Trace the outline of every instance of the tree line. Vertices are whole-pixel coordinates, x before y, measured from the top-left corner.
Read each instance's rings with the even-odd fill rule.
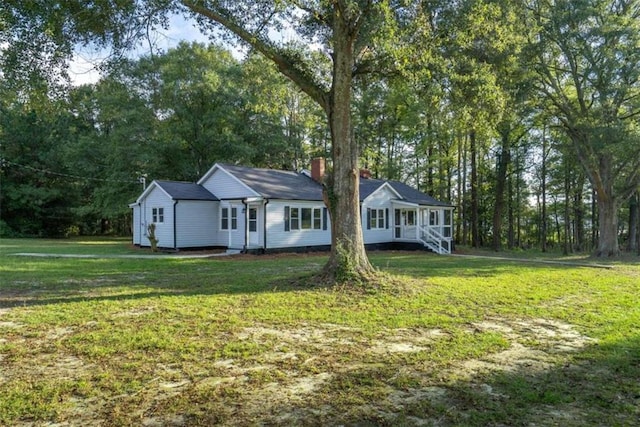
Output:
[[[325,96],[334,100],[338,41],[330,35],[337,30],[335,11],[348,11],[353,19],[343,31],[358,31],[349,60],[348,131],[360,167],[369,169],[374,177],[401,180],[456,206],[455,242],[476,247],[561,249],[565,253],[590,250],[601,256],[617,255],[619,249],[638,251],[638,190],[640,183],[640,49],[640,4],[636,1],[465,0],[418,2],[292,2],[301,11],[316,10],[311,21],[299,21],[309,42],[324,43],[331,51],[309,50],[300,40],[276,45],[246,38],[289,2],[219,2],[198,10],[200,3],[179,2],[187,13],[219,23],[251,47],[245,58],[237,59],[221,45],[181,44],[174,49],[134,59],[114,59],[98,83],[72,88],[59,83],[65,79],[36,63],[18,75],[19,61],[5,48],[0,89],[1,231],[4,235],[57,235],[129,232],[129,204],[141,192],[140,178],[196,181],[215,161],[296,170],[307,167],[313,156],[335,157],[336,132],[346,132],[335,119],[344,116]],[[24,28],[10,25],[4,34],[13,34],[12,48]],[[245,6],[255,7],[255,20],[238,16]],[[57,58],[54,42],[49,57]],[[326,84],[332,91],[319,91]]]

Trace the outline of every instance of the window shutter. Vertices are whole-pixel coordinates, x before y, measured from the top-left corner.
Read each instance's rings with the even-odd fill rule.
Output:
[[[389,208],[386,208],[385,211],[385,228],[388,229],[389,229]]]
[[[367,229],[371,229],[371,209],[369,208],[367,208]]]
[[[289,206],[285,206],[284,209],[284,231],[290,231],[290,220],[289,222],[290,214],[290,208]]]
[[[328,208],[324,207],[322,213],[322,228],[323,230],[327,230],[327,213],[328,215],[327,209]]]

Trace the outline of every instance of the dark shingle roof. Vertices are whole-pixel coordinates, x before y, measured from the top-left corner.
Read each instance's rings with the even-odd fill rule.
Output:
[[[386,182],[401,196],[404,201],[421,205],[438,206],[451,206],[449,203],[441,202],[426,194],[408,185],[398,181],[389,181],[378,179],[364,179],[360,178],[360,197],[361,201],[368,197]]]
[[[289,171],[256,168],[223,164],[221,166],[263,197],[268,198],[288,200],[306,200],[319,201],[323,200],[322,193],[322,186],[305,174]],[[386,182],[390,184],[394,190],[400,194],[403,200],[421,205],[440,206],[452,206],[447,203],[439,201],[428,195],[417,190],[406,184],[396,181],[387,181],[379,179],[360,179],[360,201],[366,199]]]
[[[290,200],[306,200],[319,201],[323,200],[322,193],[322,186],[304,174],[291,171],[287,171],[246,167],[223,164],[221,166],[252,189],[261,195],[266,198]]]
[[[404,200],[421,205],[438,206],[452,206],[448,203],[442,202],[437,200],[430,196],[406,184],[396,181],[387,181],[403,198]]]
[[[175,200],[194,200],[215,201],[219,199],[202,186],[198,184],[189,182],[165,181],[155,181],[161,188]]]
[[[360,178],[360,200],[362,201],[368,197],[385,183],[385,180],[375,179],[371,178],[367,179]]]

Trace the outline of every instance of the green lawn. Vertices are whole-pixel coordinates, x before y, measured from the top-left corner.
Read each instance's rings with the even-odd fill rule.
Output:
[[[148,252],[130,247],[127,240],[1,240],[0,245],[0,425],[186,425],[524,425],[550,426],[637,425],[640,415],[640,260],[636,258],[606,269],[491,259],[438,256],[422,252],[372,252],[369,257],[376,266],[403,281],[403,287],[367,293],[332,290],[309,283],[309,277],[323,265],[327,255],[232,256],[203,259],[86,259],[20,257],[13,253],[139,254]]]

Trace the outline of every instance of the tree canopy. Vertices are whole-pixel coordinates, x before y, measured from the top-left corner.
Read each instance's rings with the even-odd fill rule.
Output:
[[[140,191],[139,177],[193,180],[217,160],[286,169],[303,169],[315,155],[330,157],[331,170],[324,183],[333,225],[333,252],[325,271],[332,279],[358,280],[372,273],[362,243],[358,192],[359,168],[369,168],[376,177],[403,180],[456,205],[456,240],[459,244],[549,248],[556,245],[566,251],[591,248],[600,256],[616,255],[621,245],[638,248],[637,194],[640,172],[638,0],[608,1],[481,0],[413,2],[351,0],[231,1],[182,0],[25,2],[9,1],[0,5],[0,152],[2,158],[0,224],[7,233],[47,235],[127,229],[126,205]],[[182,44],[171,50],[127,59],[125,52],[145,37],[150,28],[165,26],[171,13],[183,13],[222,45]],[[109,47],[115,53],[101,80],[92,86],[69,87],[64,62],[78,45]],[[239,60],[227,50],[232,43],[243,45],[246,56]]]

